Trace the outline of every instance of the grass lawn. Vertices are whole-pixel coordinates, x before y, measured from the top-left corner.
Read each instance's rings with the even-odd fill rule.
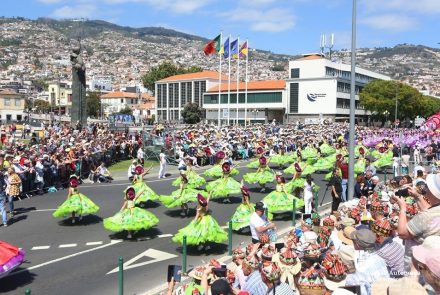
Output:
[[[119,162],[118,162],[112,165],[108,168],[110,172],[111,173],[123,171],[127,171],[129,166],[132,164],[133,159],[129,159],[131,160],[127,160]],[[158,166],[159,164],[159,162],[154,160],[147,160],[148,161],[145,161],[144,166],[147,170],[150,166]]]

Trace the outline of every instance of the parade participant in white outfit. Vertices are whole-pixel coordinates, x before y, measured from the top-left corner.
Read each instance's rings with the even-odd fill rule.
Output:
[[[306,181],[304,185],[304,196],[305,210],[305,214],[311,214],[312,210],[313,192],[313,180],[310,174],[306,176]]]
[[[162,147],[159,157],[160,162],[160,166],[158,178],[165,178],[167,165],[165,151]]]

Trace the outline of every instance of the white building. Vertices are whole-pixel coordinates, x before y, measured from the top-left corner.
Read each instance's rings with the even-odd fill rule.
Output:
[[[116,92],[111,92],[101,95],[101,106],[103,110],[104,115],[107,116],[111,114],[120,112],[121,110],[126,108],[130,108],[134,110],[138,109],[142,105],[148,105],[143,107],[142,106],[142,111],[148,112],[146,108],[154,106],[154,98],[146,93],[137,93],[118,91],[114,91]],[[150,112],[155,110],[153,108]],[[144,113],[140,113],[141,116]],[[149,105],[146,104],[149,103]]]
[[[286,107],[286,119],[291,122],[299,120],[304,121],[315,121],[321,117],[327,119],[334,121],[344,121],[349,119],[350,97],[351,65],[334,62],[327,59],[323,56],[319,54],[309,54],[297,60],[289,62],[289,79],[286,80],[288,97]],[[356,117],[360,123],[367,121],[368,113],[359,105],[359,93],[367,83],[375,79],[390,80],[390,77],[357,67],[356,70],[356,82],[355,95],[356,103]]]
[[[158,81],[155,84],[157,119],[159,121],[178,121],[182,119],[181,112],[187,103],[195,103],[202,107],[203,107],[203,94],[212,87],[218,85],[219,81],[219,73],[214,71],[204,71],[200,72],[184,74],[172,76]],[[222,75],[221,82],[225,83],[228,79],[228,76]]]

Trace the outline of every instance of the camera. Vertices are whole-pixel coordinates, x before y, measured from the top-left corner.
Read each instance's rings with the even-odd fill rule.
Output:
[[[405,189],[400,189],[395,192],[395,196],[401,197],[408,196],[409,194],[409,189],[407,188],[403,188]]]

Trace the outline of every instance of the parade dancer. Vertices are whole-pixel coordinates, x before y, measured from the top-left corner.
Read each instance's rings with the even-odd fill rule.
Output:
[[[136,204],[138,204],[144,202],[157,200],[159,197],[144,181],[143,177],[151,170],[151,166],[148,170],[145,171],[143,166],[139,165],[138,164],[135,168],[135,174],[133,177],[132,186],[134,189],[136,193],[137,198],[136,199]]]
[[[271,170],[268,165],[266,158],[262,155],[259,160],[260,165],[257,171],[253,173],[248,173],[243,176],[243,178],[246,182],[251,183],[259,183],[259,184],[261,188],[261,192],[265,192],[266,188],[265,187],[266,183],[268,183],[273,182],[274,178],[273,172]]]
[[[226,155],[223,151],[218,151],[215,155],[215,156],[217,160],[217,164],[213,167],[209,169],[204,172],[204,176],[214,178],[218,178],[222,177],[223,173],[222,168],[223,163],[225,162],[224,159]],[[232,168],[229,175],[234,176],[239,174],[239,170],[235,168]]]
[[[292,195],[287,192],[285,186],[285,178],[279,172],[276,176],[277,185],[276,186],[276,190],[268,194],[262,201],[267,206],[269,214],[271,215],[279,213],[292,212],[293,210],[293,202],[295,199],[296,207],[297,209],[304,206],[304,200],[296,198]]]
[[[226,198],[232,194],[236,194],[240,193],[240,189],[241,187],[240,183],[231,177],[230,178],[231,165],[226,161],[222,166],[223,177],[214,181],[209,182],[206,187],[206,189],[210,194],[212,198],[219,198],[223,197]]]
[[[185,227],[179,230],[172,239],[175,243],[183,244],[183,237],[186,236],[187,240],[187,245],[198,246],[198,250],[201,251],[204,247],[207,251],[210,249],[209,245],[205,245],[210,242],[215,243],[221,243],[227,240],[228,238],[227,232],[223,230],[214,218],[209,214],[208,209],[209,199],[204,198],[200,193],[197,197],[198,205],[196,209],[197,213],[193,221],[192,221]]]
[[[180,178],[180,188],[169,195],[161,195],[158,200],[167,208],[171,208],[175,207],[180,206],[182,210],[182,215],[188,216],[189,212],[188,203],[197,202],[197,194],[201,194],[206,198],[208,194],[204,191],[198,190],[189,186],[188,183],[188,179],[185,173],[181,173]]]
[[[11,272],[21,265],[24,260],[25,254],[24,250],[20,249],[3,241],[0,241],[0,279],[7,276]]]
[[[66,216],[67,214],[71,214],[72,220],[70,221],[74,224],[77,213],[80,221],[81,221],[83,215],[92,214],[98,212],[99,208],[96,204],[83,194],[79,193],[78,189],[79,181],[77,175],[72,175],[69,180],[70,187],[68,193],[67,200],[61,205],[57,209],[52,215],[57,218]]]
[[[188,181],[186,185],[188,187],[193,188],[197,188],[202,186],[205,185],[206,181],[203,177],[199,176],[193,169],[193,163],[191,159],[187,157],[186,161],[186,165],[187,169],[186,173],[186,177]],[[174,186],[180,186],[181,180],[181,178],[177,178],[172,184]]]
[[[144,230],[148,229],[158,224],[159,222],[158,218],[153,214],[141,208],[135,206],[137,196],[134,187],[130,187],[125,190],[124,202],[123,205],[118,213],[111,217],[105,218],[103,224],[105,229],[115,232],[128,231],[127,238],[131,239],[135,231]]]
[[[286,164],[291,162],[291,158],[287,155],[285,155],[285,150],[283,146],[281,145],[278,152],[279,153],[272,157],[271,156],[270,162],[278,165],[281,170],[284,166]]]
[[[292,193],[297,189],[301,189],[304,187],[305,183],[305,179],[301,177],[302,175],[302,171],[303,171],[299,163],[295,163],[293,166],[294,172],[294,176],[292,180],[285,185],[285,189],[288,193]]]
[[[242,185],[244,184],[242,183],[241,191],[242,193],[242,202],[237,208],[235,212],[231,218],[232,225],[232,229],[236,231],[238,231],[249,226],[250,224],[250,219],[255,210],[254,209],[255,204],[250,203],[250,192],[248,188]]]
[[[260,165],[259,159],[257,159],[248,164],[246,167],[252,169],[257,169],[261,166]],[[259,158],[263,157],[264,153],[265,153],[263,147],[262,148],[261,146],[256,149],[257,157]]]

